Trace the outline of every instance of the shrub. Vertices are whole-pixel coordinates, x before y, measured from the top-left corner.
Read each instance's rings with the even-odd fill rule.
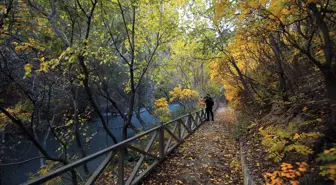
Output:
[[[304,162],[296,162],[297,168],[293,168],[295,167],[291,164],[287,163],[282,163],[281,166],[281,170],[278,170],[271,173],[265,173],[264,176],[266,183],[266,185],[279,185],[288,184],[295,185],[299,185],[299,183],[296,178],[302,176],[303,173],[307,171],[306,166],[307,168],[307,164]]]
[[[322,136],[322,134],[318,132],[310,132],[306,133],[306,132],[299,133],[295,132],[296,123],[290,122],[287,128],[285,128],[270,126],[264,129],[263,127],[259,128],[260,133],[263,137],[262,139],[262,143],[267,149],[268,157],[273,159],[276,162],[280,162],[283,158],[287,152],[294,152],[301,155],[305,155],[312,154],[313,152],[309,145],[313,141]]]
[[[328,164],[320,166],[320,170],[321,170],[319,174],[322,176],[328,177],[330,180],[334,181],[334,184],[336,184],[336,149],[334,146],[333,148],[325,150],[324,151],[323,153],[319,154],[319,156],[317,159],[317,161],[321,161]]]
[[[154,105],[155,110],[154,111],[154,115],[158,117],[159,117],[160,121],[165,122],[169,121],[170,119],[171,112],[170,111],[168,105],[168,100],[167,102],[166,98],[162,98],[155,100]]]

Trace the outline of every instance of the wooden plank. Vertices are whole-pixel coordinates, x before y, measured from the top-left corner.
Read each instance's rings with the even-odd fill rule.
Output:
[[[27,182],[23,183],[23,185],[38,185],[57,177],[72,170],[97,158],[112,151],[115,151],[119,149],[124,147],[130,143],[142,137],[143,136],[155,131],[159,129],[161,127],[159,126],[153,128],[138,135],[132,137],[123,141],[101,150],[97,152],[80,159],[69,164],[56,169],[44,175],[38,177]]]
[[[197,112],[196,115],[197,122],[198,124],[196,125],[200,126],[202,122],[201,120],[200,113],[201,112]]]
[[[189,127],[190,123],[189,125],[190,121],[189,114],[188,117],[186,119],[185,123],[184,123],[188,131],[191,133],[191,129]]]
[[[196,112],[193,116],[193,118],[195,122],[194,121],[195,129],[199,126],[198,121],[197,114]]]
[[[186,130],[187,130],[185,124],[184,126],[183,120],[179,120],[181,132],[181,138],[180,138],[182,142],[185,137],[184,134]]]
[[[124,185],[125,181],[124,183],[124,158],[125,148],[121,148],[119,151],[118,156],[118,184],[120,185]]]
[[[162,160],[165,156],[164,149],[165,149],[164,138],[164,128],[163,124],[162,124],[159,130],[159,155]]]
[[[169,154],[176,148],[181,144],[179,143],[174,144],[171,148],[168,149],[167,154]]]
[[[148,152],[150,149],[156,138],[158,134],[157,130],[152,136],[145,148],[145,151],[143,151],[133,146],[129,146],[127,147],[133,150],[138,151],[140,153],[144,152],[146,154],[142,154],[136,165],[133,169],[131,174],[126,183],[127,185],[131,184],[139,169],[145,157],[145,155],[148,155],[155,158],[156,159],[160,159],[160,158],[149,153]]]
[[[143,173],[136,178],[134,180],[132,183],[132,185],[134,185],[138,184],[151,170],[160,162],[156,160],[157,161],[153,161],[155,162],[145,170],[144,171]]]
[[[182,141],[188,136],[188,132],[184,137],[184,134],[186,131],[185,127],[183,127],[182,134]]]
[[[199,126],[198,122],[199,124],[198,113],[197,111],[195,114],[194,120],[195,118],[195,124],[197,128]]]
[[[174,135],[174,133],[168,129],[165,128],[165,129],[175,140],[179,141],[178,137]]]
[[[108,154],[108,155],[101,163],[95,171],[85,183],[85,185],[90,185],[94,184],[96,180],[97,180],[99,176],[104,170],[112,159],[113,159],[116,154],[117,153],[113,151]]]
[[[170,138],[169,138],[165,148],[165,151],[166,153],[172,141],[172,137],[176,135],[172,134],[172,132],[168,129],[170,128],[164,127],[167,132],[171,135]],[[177,127],[177,122],[175,122],[175,125],[173,129],[173,133],[176,131]],[[177,140],[175,136],[174,138],[178,141],[179,141],[178,138]]]
[[[191,114],[189,114],[188,119],[188,121],[187,126],[191,133],[193,132],[192,127],[192,123]]]
[[[159,136],[160,150],[160,156],[163,157],[165,156],[164,149],[165,145],[164,144],[164,130],[160,127],[162,127],[162,125],[153,128],[138,135],[132,137],[114,145],[101,150],[95,153],[66,165],[52,171],[42,176],[40,176],[36,178],[25,183],[26,185],[41,184],[49,180],[59,176],[72,170],[80,166],[98,158],[103,155],[109,154],[110,152],[115,151],[120,151],[125,149],[130,144],[134,141],[136,141],[143,136],[147,135],[152,132],[160,130],[160,132],[163,131],[163,132],[162,136]],[[202,112],[202,118],[203,118],[205,114],[204,109],[202,110],[195,111],[187,115],[185,115],[178,118],[170,122],[173,122],[177,120],[182,120],[183,118],[187,118],[186,119],[185,123],[180,123],[183,125],[184,129],[181,134],[181,136],[180,141],[182,137],[184,138],[191,134],[193,130],[192,130],[188,127],[192,125],[188,125],[186,124],[191,122],[189,115],[194,114],[198,112]],[[119,165],[122,166],[121,159],[125,156],[120,156],[119,159]],[[186,131],[184,130],[188,130],[188,134],[184,137],[183,136]],[[169,123],[164,124],[167,125],[171,123]]]
[[[204,109],[200,109],[202,110],[197,110],[193,112],[183,115],[177,118],[166,123],[164,124],[166,125],[171,124],[171,123],[184,118],[189,116],[189,114],[193,114],[197,112],[199,112]]]
[[[137,163],[133,171],[132,172],[131,176],[129,177],[126,183],[126,185],[130,185],[132,182],[141,165],[142,164],[145,157],[143,154]]]
[[[205,118],[204,115],[204,110],[202,108],[201,113],[201,118],[204,119]],[[203,120],[202,121],[203,123]]]
[[[156,161],[140,175],[135,179],[134,180],[132,183],[132,185],[136,185],[140,183],[143,178],[156,166],[161,160],[157,161]],[[183,136],[184,132],[189,131],[186,133],[188,133],[184,138],[188,137],[189,136],[190,136],[189,130],[187,129],[185,124],[183,124],[183,120],[179,120],[180,124],[184,125],[183,126],[182,134],[181,137]],[[169,148],[166,154],[167,156],[170,153],[182,143],[182,142],[178,143],[177,143],[173,145],[173,146]],[[182,139],[181,141],[183,141]],[[188,122],[188,119],[187,120]]]
[[[178,136],[178,140],[179,138],[178,142],[181,142],[182,139],[180,138],[182,138],[181,133],[181,125],[180,121],[177,121],[177,126],[178,132],[177,130],[178,134],[177,132]]]
[[[194,131],[196,127],[191,127],[194,125],[192,123],[195,123],[195,121],[191,113],[189,116],[191,121],[191,126],[190,124],[191,128],[191,131]]]
[[[185,129],[183,131],[187,130],[190,135],[191,132],[185,124],[184,125],[182,121],[181,123],[182,125]],[[183,132],[183,134],[184,134],[184,133]]]
[[[146,155],[153,158],[157,159],[161,159],[159,157],[155,155],[140,149],[131,145],[130,145],[126,147],[137,152],[141,154],[146,156]]]

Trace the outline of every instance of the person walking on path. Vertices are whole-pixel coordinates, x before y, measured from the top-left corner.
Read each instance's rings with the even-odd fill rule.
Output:
[[[210,120],[214,121],[213,109],[212,111],[214,104],[214,102],[210,95],[211,94],[207,94],[205,98],[206,110],[206,112],[207,116],[206,121],[209,121],[210,119],[210,115],[211,113],[211,117],[212,119]]]

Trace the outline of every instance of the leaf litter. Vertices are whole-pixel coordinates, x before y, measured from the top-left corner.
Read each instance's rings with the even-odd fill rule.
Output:
[[[150,174],[142,183],[144,185],[169,184],[181,184],[222,185],[238,185],[243,184],[242,172],[241,168],[240,159],[239,143],[233,138],[230,127],[230,123],[226,122],[223,118],[223,109],[222,111],[218,111],[215,117],[218,121],[210,122],[206,122],[193,134],[189,137],[158,166]]]

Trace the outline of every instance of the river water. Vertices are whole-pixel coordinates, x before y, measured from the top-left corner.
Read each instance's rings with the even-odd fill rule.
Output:
[[[14,185],[23,183],[27,181],[30,173],[35,173],[39,170],[40,166],[40,162],[38,159],[26,163],[21,165],[17,165],[1,167],[3,171],[2,178],[0,181],[0,185]],[[106,132],[104,130],[100,121],[97,119],[90,121],[89,130],[87,134],[90,135],[96,133],[93,137],[90,143],[90,147],[86,150],[88,155],[96,152],[113,144],[112,140],[106,136]],[[38,150],[29,142],[21,143],[16,145],[15,149],[9,155],[13,156],[19,160],[17,161],[22,161],[33,158],[39,156]],[[109,122],[109,127],[112,132],[116,138],[120,141],[122,132],[121,127],[123,123],[122,117],[118,116],[113,117],[109,116],[108,118]],[[47,146],[46,150],[53,156],[57,156],[58,154],[56,151],[59,145],[51,133],[47,139]],[[146,126],[151,127],[154,123],[158,123],[158,120],[146,111],[141,112],[141,118],[146,122]],[[90,170],[90,171],[94,169],[99,165],[103,158],[99,160],[95,160],[87,164]],[[69,154],[74,153],[78,153],[78,149],[77,146],[71,147],[75,143],[71,143],[69,149]],[[139,121],[133,116],[132,122],[136,127],[141,128]],[[179,106],[175,104],[174,104],[169,107],[172,112],[178,110]],[[133,130],[128,129],[129,138],[135,134]],[[8,161],[4,161],[4,163],[8,163]],[[83,140],[82,143],[86,143]],[[41,137],[41,142],[43,139]]]

